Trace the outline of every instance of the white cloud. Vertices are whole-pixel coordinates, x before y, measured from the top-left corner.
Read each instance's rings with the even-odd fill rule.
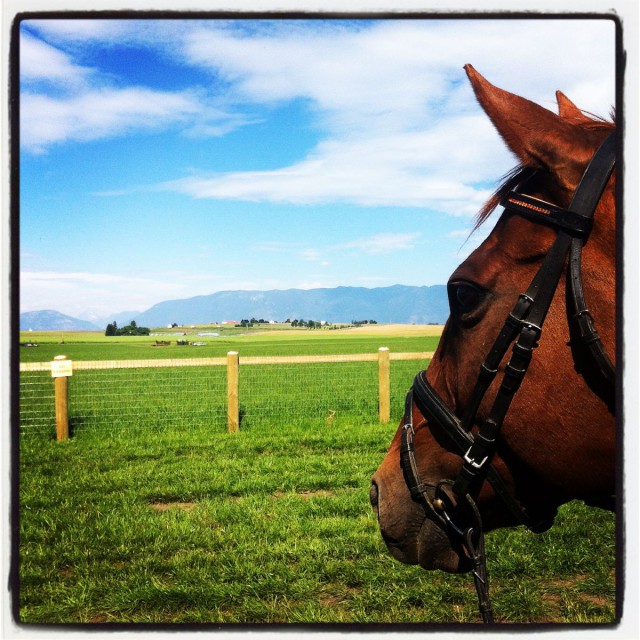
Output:
[[[45,81],[52,84],[66,86],[71,88],[82,85],[93,70],[75,64],[67,54],[31,36],[27,32],[21,35],[20,48],[20,74],[21,82]]]
[[[79,315],[88,311],[99,316],[111,312],[115,309],[141,311],[162,299],[160,292],[168,293],[172,287],[165,282],[157,282],[149,278],[129,277],[101,273],[81,272],[22,271],[20,275],[21,291],[20,312],[45,309],[54,309],[70,315]]]
[[[455,215],[474,215],[488,196],[490,189],[476,187],[470,184],[498,178],[512,166],[512,159],[500,148],[496,158],[497,137],[487,120],[476,115],[469,115],[438,123],[433,128],[417,132],[372,132],[368,135],[349,136],[326,140],[317,146],[305,159],[291,166],[270,171],[236,172],[210,176],[194,175],[163,184],[159,188],[182,192],[194,198],[235,199],[258,202],[267,201],[294,204],[311,204],[338,201],[367,206],[400,206],[427,207]],[[473,139],[473,147],[451,144],[451,137],[468,136]]]
[[[74,63],[73,54],[87,41],[97,40],[117,45],[133,39],[143,42],[145,35],[153,40],[154,26],[163,22],[149,21],[150,29],[145,29],[145,21],[135,23],[140,31],[132,30],[134,26],[126,21],[74,20],[29,21],[30,30],[45,34],[64,50],[35,37],[23,29],[20,36],[20,70],[21,82],[20,115],[21,144],[24,151],[41,154],[54,144],[86,141],[164,129],[179,124],[186,135],[201,137],[220,136],[257,120],[239,110],[232,111],[206,100],[204,90],[198,87],[182,91],[163,91],[141,86],[119,86],[120,80],[110,74],[102,74],[98,68],[89,68]]]
[[[326,255],[322,250],[309,248],[303,250],[298,254],[307,261],[312,262],[324,262],[327,264],[325,261]]]
[[[191,32],[184,33],[184,56],[188,62],[201,66],[222,77],[229,83],[228,89],[246,100],[260,103],[301,98],[310,100],[332,127],[340,128],[368,126],[372,120],[405,128],[425,121],[448,106],[468,110],[470,92],[461,69],[468,61],[486,75],[490,74],[511,90],[552,104],[555,90],[560,88],[570,95],[574,87],[590,87],[591,92],[579,91],[580,97],[586,100],[585,108],[607,108],[613,98],[614,26],[611,21],[581,20],[532,21],[528,20],[427,20],[421,21],[383,20],[357,30],[322,21],[316,25],[307,23],[304,30],[287,21],[280,29],[260,30],[258,26],[250,36],[236,29],[199,25]],[[461,89],[465,101],[458,100]]]
[[[85,19],[38,19],[25,21],[29,28],[45,35],[54,42],[65,43],[80,43],[89,41],[114,42],[120,41],[137,28],[139,29],[144,23],[141,21],[119,20]]]
[[[354,32],[322,23],[315,29],[266,30],[249,36],[229,28],[200,27],[185,35],[185,58],[223,78],[235,100],[257,104],[306,99],[326,137],[297,162],[269,170],[186,177],[163,185],[197,198],[231,199],[309,204],[340,201],[364,205],[392,205],[426,207],[453,215],[475,215],[491,189],[477,184],[496,180],[516,164],[476,104],[461,66],[470,61],[492,81],[555,110],[554,91],[560,87],[582,107],[605,115],[613,98],[614,62],[613,25],[596,21],[391,21]]]
[[[425,207],[454,215],[474,215],[490,190],[481,183],[499,178],[515,163],[476,104],[462,68],[468,61],[494,83],[555,110],[554,90],[561,89],[580,106],[595,113],[607,114],[614,95],[614,25],[603,20],[385,20],[355,25],[329,21],[212,21],[70,21],[34,23],[35,27],[58,44],[134,42],[154,48],[156,52],[210,73],[220,94],[202,99],[186,94],[147,93],[135,88],[121,89],[97,111],[97,123],[86,115],[86,101],[100,102],[105,91],[63,100],[25,95],[27,119],[23,139],[34,151],[63,140],[82,140],[180,123],[191,136],[221,135],[259,119],[243,113],[298,99],[305,103],[322,140],[293,163],[261,171],[240,171],[211,175],[204,166],[200,173],[160,185],[193,197],[310,204],[342,201],[367,206],[385,205]],[[123,108],[118,98],[136,94],[141,98],[132,109]]]
[[[357,239],[337,246],[338,249],[350,249],[373,255],[387,254],[393,252],[409,250],[413,248],[417,239],[421,236],[421,233],[382,233],[367,237]]]
[[[260,251],[286,253],[298,256],[305,261],[317,263],[321,266],[329,266],[331,257],[336,254],[344,254],[345,250],[355,254],[381,255],[401,251],[413,250],[417,241],[421,236],[421,232],[403,233],[390,233],[381,233],[359,238],[343,243],[334,244],[322,247],[304,247],[299,243],[273,241],[255,244],[252,248],[253,251]]]
[[[32,152],[41,152],[52,144],[70,141],[87,141],[122,134],[128,131],[151,130],[168,126],[173,123],[183,121],[202,110],[197,98],[192,95],[157,91],[141,88],[111,89],[103,88],[61,98],[26,92],[21,97],[21,145]]]
[[[283,252],[290,252],[299,249],[301,243],[273,240],[266,241],[255,244],[252,248],[253,251],[257,251],[274,252],[278,253]]]

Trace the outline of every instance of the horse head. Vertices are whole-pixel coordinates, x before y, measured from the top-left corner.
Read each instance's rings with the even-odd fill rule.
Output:
[[[467,65],[466,71],[478,101],[502,139],[520,163],[479,214],[478,225],[511,193],[517,203],[507,206],[487,238],[455,271],[448,282],[450,313],[438,347],[427,370],[416,381],[432,402],[408,402],[406,414],[380,467],[372,478],[371,499],[384,540],[393,556],[400,561],[449,572],[470,570],[469,554],[441,515],[462,499],[450,491],[467,468],[471,475],[481,466],[502,479],[498,486],[486,473],[469,493],[486,531],[521,523],[504,501],[516,504],[538,531],[550,527],[559,505],[574,499],[612,509],[616,470],[615,395],[612,384],[595,364],[580,321],[585,314],[596,321],[602,353],[616,354],[615,300],[616,280],[615,172],[607,172],[594,205],[592,228],[580,232],[545,224],[542,217],[565,216],[590,161],[615,128],[613,123],[584,115],[563,93],[557,92],[558,114],[496,87]],[[533,356],[508,404],[484,461],[467,453],[468,463],[464,463],[464,438],[481,449],[484,443],[477,434],[491,422],[511,363],[520,354],[495,348],[511,317],[517,332],[526,322],[513,311],[530,296],[521,296],[532,282],[549,293],[549,304],[541,313],[545,328],[529,346]],[[556,276],[549,276],[544,265],[561,233],[572,236],[566,246],[579,245],[578,267],[567,266],[574,254],[562,254]],[[478,394],[479,374],[494,355],[495,369]],[[577,285],[588,303],[589,311],[571,309]],[[450,434],[441,426],[448,421],[461,433]]]

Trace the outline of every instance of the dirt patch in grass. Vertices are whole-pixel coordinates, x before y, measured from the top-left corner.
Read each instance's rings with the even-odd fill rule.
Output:
[[[195,510],[198,506],[197,503],[191,502],[158,502],[150,504],[151,508],[156,511],[163,512],[172,509],[176,509],[188,512]]]
[[[595,606],[602,608],[608,607],[610,603],[606,597],[589,594],[580,594],[580,599],[586,602],[588,602]]]
[[[588,578],[584,575],[578,575],[567,579],[557,579],[553,580],[548,583],[549,591],[542,595],[543,602],[550,608],[549,617],[538,622],[550,623],[563,622],[567,621],[562,616],[561,611],[563,599],[569,594],[575,602],[588,603],[593,606],[605,609],[610,603],[606,597],[582,592],[578,590],[580,583]]]
[[[102,624],[108,622],[109,620],[108,616],[105,614],[98,614],[94,616],[93,616],[87,620],[88,623],[95,624]]]
[[[345,602],[359,593],[357,589],[352,587],[345,587],[340,585],[332,584],[330,590],[325,590],[324,594],[321,594],[318,601],[321,606],[326,607],[333,608],[337,606],[343,606]]]

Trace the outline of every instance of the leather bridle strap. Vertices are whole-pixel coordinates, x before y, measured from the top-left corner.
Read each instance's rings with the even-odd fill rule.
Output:
[[[596,365],[600,374],[612,390],[615,385],[615,368],[604,348],[599,335],[595,328],[594,320],[586,306],[581,275],[581,262],[582,246],[577,238],[572,243],[570,258],[569,283],[574,309],[573,318],[578,325],[580,341],[587,347],[592,360]]]
[[[441,480],[435,485],[422,482],[415,457],[414,440],[415,432],[413,422],[414,392],[420,394],[434,392],[429,385],[422,385],[422,377],[419,373],[414,380],[414,386],[408,393],[405,400],[405,420],[402,429],[400,454],[402,470],[408,487],[413,498],[420,502],[426,513],[431,515],[434,522],[447,532],[454,532],[470,560],[474,583],[478,599],[478,606],[484,622],[490,624],[494,622],[489,592],[489,581],[486,563],[484,535],[480,513],[473,499],[467,495],[467,504],[472,515],[471,523],[467,523],[464,530],[459,529],[446,510],[442,499],[444,495],[442,487],[446,485],[453,485],[453,481]],[[527,513],[521,507],[512,497],[504,485],[500,476],[490,466],[487,476],[497,494],[501,496],[517,518]],[[433,413],[424,414],[432,424],[444,419],[458,425],[457,419],[441,401],[435,393],[433,398],[436,409]],[[451,436],[454,432],[458,436],[452,438],[454,445],[463,453],[467,444],[472,441],[471,436],[460,426],[456,431],[443,431]]]
[[[574,308],[573,318],[578,324],[581,342],[587,347],[592,359],[603,377],[612,389],[615,385],[615,368],[605,350],[595,328],[594,321],[586,306],[581,274],[581,255],[586,239],[574,238],[572,242],[569,266],[569,288]],[[615,135],[611,133],[601,146],[596,155],[600,156],[597,163],[592,162],[585,172],[581,181],[581,185],[589,180],[594,185],[600,185],[600,190],[595,186],[581,190],[579,186],[572,201],[570,208],[574,206],[589,211],[595,209],[606,184],[604,177],[611,174],[615,161]]]
[[[426,489],[434,486],[423,483],[418,472],[413,444],[414,430],[412,414],[414,401],[424,418],[434,427],[448,438],[452,446],[460,456],[464,457],[474,443],[474,437],[465,430],[457,417],[442,400],[425,378],[425,371],[421,371],[415,376],[412,388],[407,395],[404,422],[401,441],[401,464],[407,485],[414,496],[424,502],[428,498]],[[528,513],[512,495],[498,472],[489,464],[487,468],[487,478],[496,494],[502,501],[518,523],[522,524],[535,531],[547,530],[548,526],[546,522],[533,521]],[[433,514],[433,505],[427,505],[428,510]],[[436,514],[440,519],[442,514]]]

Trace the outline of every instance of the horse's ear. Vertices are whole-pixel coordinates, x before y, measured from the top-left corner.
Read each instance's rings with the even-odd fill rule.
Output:
[[[565,188],[574,189],[585,166],[593,152],[593,143],[585,137],[585,130],[574,121],[560,116],[526,99],[498,88],[487,81],[470,65],[465,65],[465,70],[469,78],[478,101],[509,148],[518,158],[523,165],[548,170],[557,176]]]
[[[584,123],[592,121],[589,117],[585,116],[581,110],[565,95],[561,91],[556,91],[556,95],[558,106],[558,112],[560,117],[573,122],[580,122]]]

